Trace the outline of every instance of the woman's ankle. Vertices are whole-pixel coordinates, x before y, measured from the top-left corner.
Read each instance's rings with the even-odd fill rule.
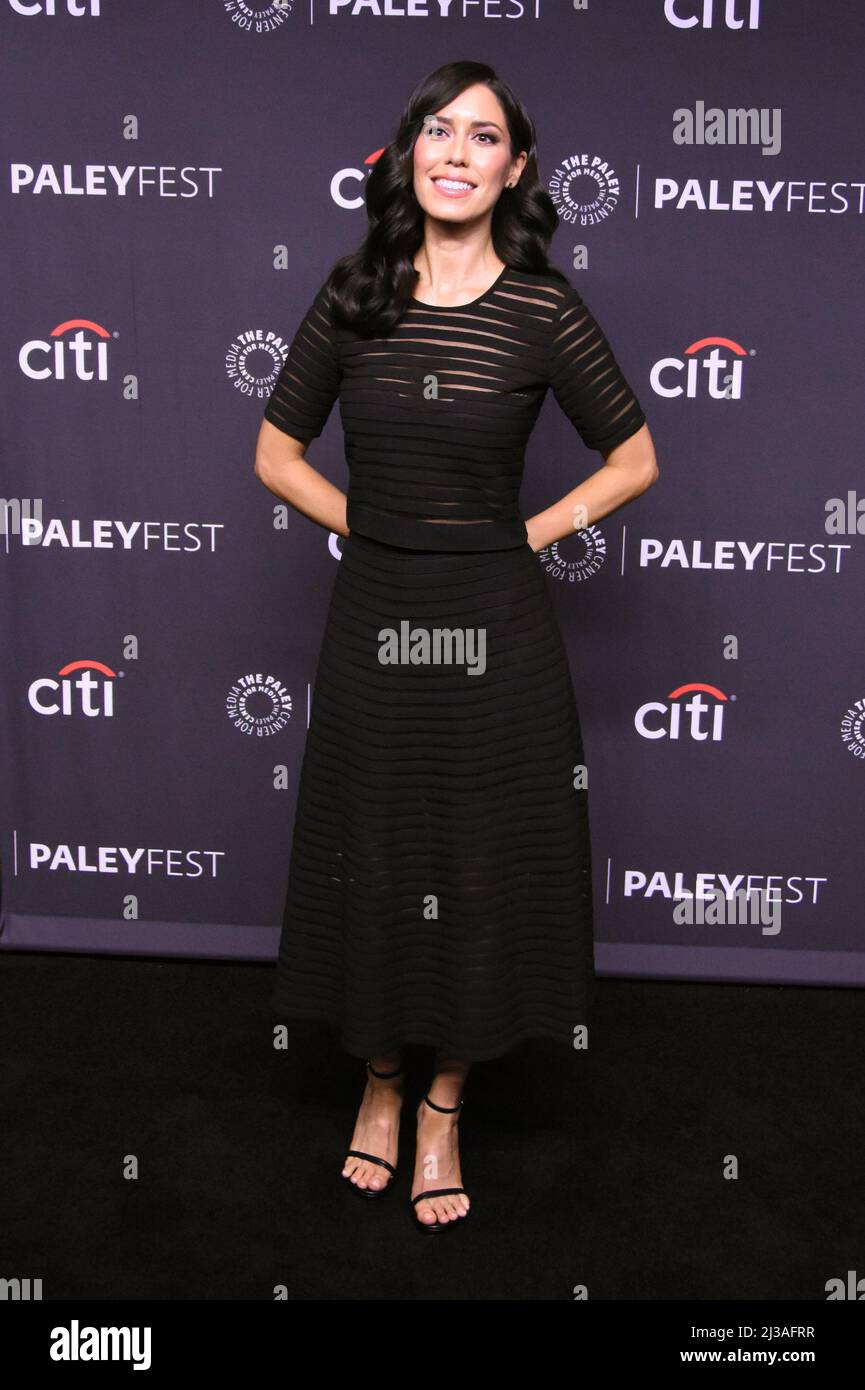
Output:
[[[434,1107],[442,1107],[447,1110],[457,1110],[460,1104],[469,1070],[471,1064],[457,1059],[436,1056],[434,1075],[425,1093]]]

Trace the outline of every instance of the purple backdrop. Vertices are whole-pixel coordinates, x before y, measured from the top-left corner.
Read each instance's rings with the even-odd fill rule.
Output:
[[[865,8],[855,0],[603,0],[578,11],[566,0],[431,1],[258,5],[189,0],[5,3],[0,11],[4,54],[3,419],[3,746],[0,948],[275,958],[314,669],[340,544],[269,494],[253,475],[255,435],[288,342],[332,263],[363,235],[363,184],[415,81],[438,63],[468,56],[491,63],[515,86],[538,125],[541,170],[562,219],[551,252],[599,319],[648,416],[662,477],[639,501],[540,555],[568,644],[589,762],[599,974],[863,984],[861,849],[865,698],[861,637],[863,517],[855,495],[863,417],[860,367],[863,201],[861,62]],[[530,517],[600,466],[549,396],[529,449],[521,511]],[[677,921],[689,894],[763,888],[781,908],[778,926]],[[343,489],[347,483],[337,408],[308,459]]]

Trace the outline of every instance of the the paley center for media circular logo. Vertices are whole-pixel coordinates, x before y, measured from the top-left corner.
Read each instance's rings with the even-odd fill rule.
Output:
[[[548,191],[555,205],[558,216],[565,223],[580,227],[594,226],[606,221],[617,205],[621,193],[618,173],[613,166],[599,155],[580,154],[569,156],[555,168],[548,184]]]
[[[282,682],[276,677],[262,673],[247,673],[231,686],[226,701],[227,712],[236,729],[251,736],[264,737],[280,732],[290,721],[292,713],[292,703],[290,694]]]
[[[594,576],[606,562],[607,550],[606,541],[602,531],[594,524],[578,530],[574,536],[557,541],[539,551],[538,557],[545,572],[551,579],[571,584],[584,582]]]

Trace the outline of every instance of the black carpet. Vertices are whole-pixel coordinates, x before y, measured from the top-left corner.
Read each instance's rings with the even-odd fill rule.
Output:
[[[538,1041],[470,1071],[460,1125],[463,1178],[473,1202],[468,1221],[436,1237],[415,1230],[409,1202],[416,1104],[429,1077],[429,1050],[406,1049],[409,1072],[396,1187],[381,1201],[360,1201],[338,1178],[365,1080],[363,1062],[343,1054],[332,1030],[321,1024],[295,1024],[287,1051],[275,1050],[268,1002],[273,966],[0,952],[3,1103],[0,1192],[4,1277],[41,1278],[43,1299],[303,1299],[572,1300],[581,1285],[590,1299],[826,1300],[826,1280],[865,1270],[862,995],[852,990],[601,981],[589,1053]],[[732,1156],[739,1177],[724,1179]]]

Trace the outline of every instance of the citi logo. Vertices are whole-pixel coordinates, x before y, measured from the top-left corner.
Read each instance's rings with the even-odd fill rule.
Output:
[[[367,174],[384,152],[385,147],[380,147],[364,159],[364,168],[348,167],[338,170],[332,177],[330,187],[331,197],[338,207],[348,210],[353,210],[364,206],[364,198],[359,186],[365,182]]]
[[[9,0],[10,9],[25,17],[33,17],[37,15],[55,16],[59,10],[75,18],[85,16],[100,17],[100,0],[64,0],[46,0],[41,3],[34,3],[30,0]]]
[[[670,398],[684,396],[692,399],[706,394],[713,399],[742,399],[743,358],[752,355],[739,343],[724,337],[705,337],[694,342],[685,349],[682,357],[669,357],[658,360],[651,368],[650,381],[653,390],[661,397]]]
[[[665,702],[653,701],[643,704],[636,712],[634,724],[641,737],[654,740],[667,738],[675,740],[685,737],[695,741],[721,741],[723,736],[723,719],[724,709],[729,697],[718,688],[710,684],[694,682],[680,686],[669,693]],[[682,699],[689,695],[690,699]]]
[[[113,682],[122,674],[97,661],[84,659],[68,663],[58,671],[57,677],[38,678],[32,682],[28,690],[28,704],[39,715],[51,716],[59,714],[69,717],[82,714],[88,717],[112,717],[114,713]]]
[[[91,320],[71,319],[57,325],[50,333],[50,341],[36,339],[26,342],[20,349],[18,359],[20,368],[24,375],[34,380],[75,378],[82,381],[107,380],[108,374],[107,344],[112,335],[105,328]]]
[[[665,0],[664,15],[668,23],[681,29],[693,28],[699,25],[705,29],[722,26],[732,30],[750,29],[755,30],[759,28],[759,16],[760,0],[722,0],[688,0]]]

